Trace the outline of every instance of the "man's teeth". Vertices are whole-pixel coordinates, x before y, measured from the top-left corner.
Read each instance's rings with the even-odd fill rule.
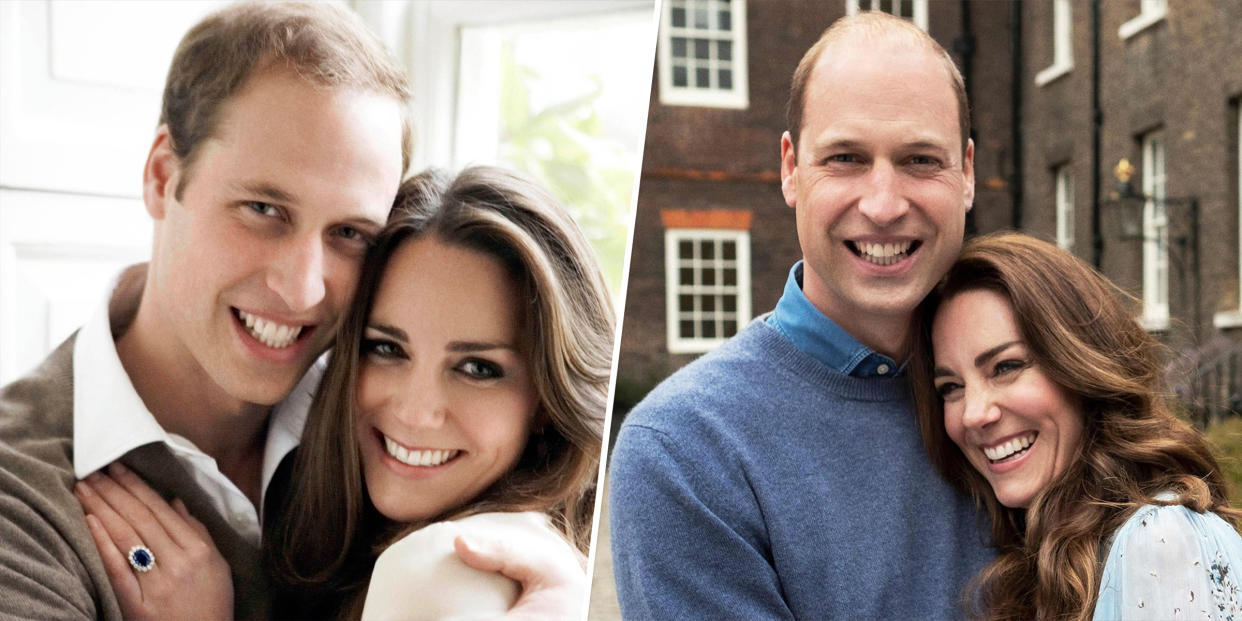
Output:
[[[243,322],[251,336],[265,345],[272,348],[286,348],[294,342],[302,330],[302,326],[291,326],[279,324],[256,316],[238,309],[238,316]]]
[[[885,266],[898,262],[906,257],[913,243],[912,241],[903,241],[905,242],[885,243],[859,242],[855,244],[862,258],[874,264]]]
[[[457,456],[460,451],[456,450],[409,450],[385,436],[384,441],[387,453],[396,460],[411,466],[438,466]]]
[[[984,447],[983,451],[985,455],[990,461],[995,462],[1005,459],[1027,448],[1034,442],[1037,435],[1036,433],[1030,433],[1026,435],[1012,439],[1000,445],[992,447]]]

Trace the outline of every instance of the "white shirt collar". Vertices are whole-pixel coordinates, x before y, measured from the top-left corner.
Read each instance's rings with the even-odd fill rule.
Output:
[[[73,451],[75,475],[80,479],[102,468],[137,447],[154,442],[163,442],[190,472],[226,519],[230,520],[239,531],[257,544],[262,506],[256,510],[235,485],[220,473],[214,459],[204,453],[186,438],[166,431],[146,407],[122,365],[116,349],[109,313],[110,303],[136,310],[137,300],[113,299],[113,295],[141,295],[141,287],[121,286],[130,284],[129,278],[143,278],[143,271],[130,268],[121,274],[109,289],[109,293],[77,335],[73,354],[74,392]],[[299,442],[312,399],[325,368],[325,358],[321,358],[311,368],[285,400],[275,406],[269,422],[263,461],[261,491],[263,497],[279,463]],[[126,324],[133,316],[119,318]]]

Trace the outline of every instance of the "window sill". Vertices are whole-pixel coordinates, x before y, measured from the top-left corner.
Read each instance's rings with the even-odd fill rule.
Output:
[[[1073,62],[1061,64],[1055,64],[1044,69],[1037,74],[1034,81],[1036,86],[1041,87],[1071,72],[1074,67]]]
[[[1120,26],[1118,31],[1119,37],[1123,40],[1127,40],[1133,36],[1164,19],[1167,13],[1167,8],[1147,13],[1142,13],[1136,17],[1124,23]]]
[[[1222,329],[1237,328],[1242,327],[1242,309],[1226,311],[1216,313],[1213,317],[1213,324],[1215,328]]]
[[[1143,316],[1138,318],[1141,327],[1148,332],[1167,332],[1170,328],[1170,321],[1169,317],[1157,317]]]

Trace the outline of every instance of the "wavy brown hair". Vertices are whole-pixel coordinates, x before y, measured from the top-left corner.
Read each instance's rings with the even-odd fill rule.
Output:
[[[523,178],[498,168],[474,167],[450,180],[440,171],[427,171],[402,183],[388,224],[367,257],[358,291],[336,340],[327,370],[312,407],[292,475],[291,492],[270,537],[269,557],[277,580],[285,590],[304,595],[296,607],[318,614],[339,607],[346,617],[359,617],[374,560],[383,549],[404,535],[430,523],[490,511],[541,511],[584,554],[589,542],[613,343],[612,305],[592,249],[569,214],[546,190]],[[498,258],[518,284],[523,346],[539,398],[536,418],[548,421],[543,430],[533,432],[516,466],[465,506],[452,508],[425,521],[409,524],[394,524],[378,513],[367,497],[355,427],[354,398],[362,338],[380,282],[402,276],[384,271],[391,256],[406,242],[429,237]]]
[[[1071,253],[1024,234],[1000,233],[973,239],[917,313],[911,375],[922,438],[933,463],[948,480],[969,492],[979,506],[987,508],[998,557],[972,581],[962,600],[967,613],[974,617],[1001,620],[1034,619],[1091,619],[1098,592],[1102,567],[1101,544],[1141,505],[1181,504],[1197,512],[1215,511],[1236,527],[1241,513],[1228,506],[1225,480],[1204,436],[1174,415],[1163,391],[1158,342],[1138,325],[1124,301],[1133,299]],[[1022,510],[1001,506],[985,478],[975,470],[945,432],[942,402],[933,388],[931,326],[940,304],[963,292],[980,289],[998,292],[1011,303],[1021,336],[1041,371],[1080,402],[1085,427],[1079,456]],[[1155,499],[1162,490],[1179,494],[1174,502]]]

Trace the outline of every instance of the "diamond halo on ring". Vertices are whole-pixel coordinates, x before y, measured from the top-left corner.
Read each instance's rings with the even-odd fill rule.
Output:
[[[142,545],[134,545],[128,552],[126,556],[130,565],[137,572],[144,573],[151,570],[155,564],[155,558],[153,553],[146,547]]]

